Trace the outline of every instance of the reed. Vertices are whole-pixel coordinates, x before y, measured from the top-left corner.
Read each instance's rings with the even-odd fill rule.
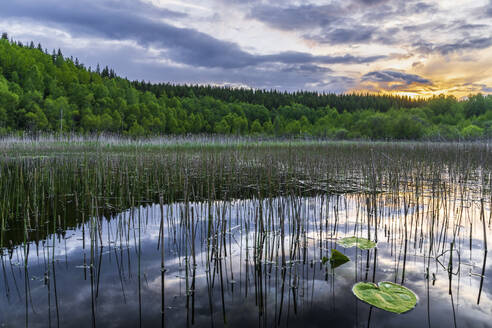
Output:
[[[122,307],[135,311],[138,325],[148,325],[150,288],[157,284],[161,299],[157,307],[161,326],[174,326],[173,311],[181,311],[187,325],[234,325],[238,302],[253,302],[255,322],[261,327],[282,326],[301,317],[322,298],[335,310],[338,295],[346,282],[387,280],[420,286],[427,303],[429,322],[432,310],[430,301],[432,290],[444,284],[450,299],[455,325],[461,319],[453,310],[465,267],[476,282],[475,302],[479,305],[486,283],[487,236],[490,232],[492,153],[488,143],[408,143],[328,142],[321,140],[298,140],[212,139],[156,139],[143,141],[123,140],[107,137],[95,139],[45,139],[6,139],[0,142],[0,209],[2,280],[0,288],[8,305],[20,278],[24,284],[25,325],[29,324],[39,303],[35,298],[31,303],[31,266],[42,255],[48,295],[47,321],[56,318],[57,324],[70,323],[65,307],[67,288],[59,280],[71,271],[57,266],[60,261],[71,262],[70,254],[63,250],[72,232],[81,238],[71,246],[81,251],[80,279],[90,288],[89,326],[104,320],[103,303],[109,280],[103,278],[111,273],[116,284],[112,293],[119,293]],[[343,249],[336,241],[341,237],[354,235],[379,242],[378,248],[370,250]],[[329,257],[332,248],[345,252],[354,263],[334,269],[322,263],[323,257]],[[24,276],[15,275],[15,261],[24,265]],[[360,323],[362,304],[354,307],[356,320]],[[476,273],[473,263],[478,257],[483,266]],[[379,318],[368,309],[370,321]],[[426,277],[415,280],[418,273],[426,273]],[[484,252],[477,253],[477,239]],[[209,314],[206,324],[201,313]],[[319,287],[328,293],[319,296]]]

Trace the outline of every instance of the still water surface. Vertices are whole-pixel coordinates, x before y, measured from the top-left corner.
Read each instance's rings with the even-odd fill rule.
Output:
[[[0,286],[0,327],[139,327],[319,327],[492,327],[492,258],[484,249],[484,230],[490,234],[490,209],[486,203],[482,214],[480,200],[438,199],[430,196],[396,195],[379,194],[306,197],[291,196],[262,199],[142,205],[110,217],[92,217],[70,230],[59,230],[44,240],[2,250]],[[419,301],[415,309],[400,315],[389,313],[358,301],[351,291],[353,284],[360,281],[391,281],[405,285],[418,295]],[[365,251],[337,246],[336,239],[354,235],[378,241],[377,249]],[[333,247],[348,255],[351,261],[334,269],[320,260],[329,256]]]

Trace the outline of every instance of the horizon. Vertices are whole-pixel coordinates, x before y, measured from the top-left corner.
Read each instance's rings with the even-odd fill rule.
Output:
[[[492,0],[475,2],[457,1],[452,3],[408,1],[366,0],[335,1],[325,2],[313,1],[299,5],[290,0],[278,6],[264,1],[250,0],[246,2],[215,0],[185,2],[158,0],[105,0],[94,3],[86,0],[57,3],[50,1],[19,0],[0,4],[0,29],[21,42],[38,42],[48,49],[62,49],[65,56],[79,58],[86,66],[107,65],[130,80],[177,84],[206,85],[293,92],[300,91],[343,94],[360,93],[407,96],[413,98],[426,98],[443,94],[463,99],[470,94],[492,94],[492,33]]]

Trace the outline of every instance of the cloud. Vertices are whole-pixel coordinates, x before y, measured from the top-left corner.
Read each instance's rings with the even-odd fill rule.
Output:
[[[334,2],[324,5],[297,5],[277,6],[257,4],[253,6],[248,14],[248,18],[254,19],[274,28],[287,31],[304,32],[303,38],[325,44],[365,44],[369,43],[394,44],[399,41],[394,35],[401,30],[397,27],[384,27],[384,22],[393,21],[398,18],[417,14],[422,14],[436,9],[436,5],[411,0],[401,1],[373,0],[353,0],[344,2]]]
[[[421,39],[413,43],[412,47],[415,52],[423,54],[427,54],[438,53],[442,55],[447,55],[453,53],[459,53],[465,50],[479,50],[486,49],[492,46],[492,37],[480,37],[478,38],[469,38],[457,40],[453,42],[447,42],[435,43],[427,41]]]
[[[329,56],[330,55],[322,56],[315,56],[308,53],[300,52],[288,51],[290,52],[283,52],[278,54],[270,55],[257,56],[259,62],[266,62],[297,63],[311,63],[334,64],[347,64],[354,63],[361,64],[374,62],[386,58],[386,56],[384,55],[361,57],[351,55]]]
[[[427,84],[431,86],[432,82],[420,76],[413,74],[408,74],[403,72],[392,70],[384,70],[380,71],[373,71],[363,75],[361,81],[364,82],[381,82],[383,83],[398,82],[399,84],[408,85],[416,83],[421,84]]]
[[[492,93],[492,87],[485,84],[475,83],[466,83],[456,86],[466,91],[470,94],[479,92],[487,94]]]
[[[337,45],[346,44],[350,45],[355,44],[366,44],[371,43],[390,44],[394,44],[398,42],[398,39],[394,36],[399,32],[399,28],[392,28],[387,30],[383,30],[374,26],[360,25],[357,25],[346,28],[339,28],[329,29],[317,34],[308,34],[304,36],[306,39],[313,40],[322,44],[328,44]]]
[[[336,28],[329,31],[324,32],[320,35],[311,36],[309,38],[317,41],[323,43],[335,44],[356,43],[362,43],[367,42],[371,40],[377,28],[372,27],[362,26],[357,26],[353,28]]]
[[[430,80],[442,87],[451,88],[446,76],[459,73],[464,62],[480,61],[487,71],[492,45],[491,32],[492,3],[461,6],[457,3],[443,4],[436,0],[357,0],[317,2],[249,0],[192,0],[185,2],[153,0],[65,0],[16,0],[0,2],[0,28],[18,40],[40,42],[47,48],[61,48],[65,54],[72,55],[91,67],[98,63],[115,68],[117,72],[132,79],[143,79],[157,82],[230,84],[245,85],[255,88],[276,88],[293,91],[299,89],[345,92],[360,82],[384,88],[404,88],[409,83],[429,88]],[[453,85],[467,82],[486,83],[490,81],[476,76],[491,73],[478,70]],[[412,63],[419,63],[418,69],[425,77],[404,73],[411,70]],[[446,67],[444,76],[439,67]],[[396,69],[381,70],[382,66]]]
[[[482,29],[489,28],[490,26],[486,24],[478,24],[468,23],[464,23],[457,28],[459,30],[469,30]]]
[[[241,49],[236,43],[220,40],[214,37],[191,28],[180,28],[157,19],[152,15],[147,15],[150,10],[146,4],[144,12],[136,12],[132,11],[134,5],[128,0],[122,1],[122,5],[114,6],[111,1],[103,5],[99,4],[93,5],[93,1],[81,0],[68,6],[66,1],[61,6],[53,0],[49,0],[42,3],[20,0],[19,2],[2,5],[0,16],[7,17],[26,17],[32,20],[59,25],[76,35],[95,36],[115,40],[132,40],[145,47],[153,46],[164,50],[161,54],[176,62],[198,67],[216,67],[232,69],[258,65],[270,62],[293,64],[321,63],[325,64],[346,63],[368,63],[384,58],[384,56],[358,57],[350,55],[332,56],[314,56],[308,53],[298,52],[282,52],[271,55],[264,55],[252,54]],[[156,9],[160,17],[174,18],[183,15],[172,11]]]
[[[360,3],[366,5],[375,5],[383,3],[385,3],[389,0],[355,0],[355,2]]]
[[[470,39],[466,40],[462,40],[459,42],[452,43],[440,45],[434,48],[442,54],[446,55],[452,52],[463,50],[482,49],[488,48],[492,46],[492,37],[482,37],[484,38]]]
[[[418,2],[411,7],[411,11],[413,11],[413,13],[424,13],[428,11],[436,9],[436,5],[424,2]]]
[[[76,35],[95,36],[116,40],[133,40],[144,46],[158,46],[166,49],[169,57],[178,62],[192,65],[214,67],[241,67],[254,64],[255,60],[254,56],[240,50],[238,46],[230,42],[221,41],[204,33],[191,29],[175,27],[158,19],[153,15],[148,15],[147,11],[132,11],[132,5],[127,5],[132,1],[123,1],[116,6],[110,6],[111,2],[102,2],[106,5],[95,2],[83,0],[79,1],[66,1],[61,4],[57,1],[51,0],[41,2],[21,0],[14,3],[3,4],[0,13],[2,17],[20,17],[44,23],[54,24],[63,28]],[[175,17],[176,13],[165,11],[159,14],[162,17]]]
[[[298,72],[310,74],[317,73],[331,73],[334,71],[333,70],[327,67],[315,65],[316,64],[302,64],[300,65],[294,65],[288,66],[282,69],[282,71],[287,72]]]
[[[249,14],[250,18],[256,19],[270,26],[284,30],[306,29],[308,28],[329,26],[333,25],[342,20],[341,18],[346,11],[343,7],[335,4],[331,4],[321,6],[311,5],[291,6],[293,7],[282,8],[277,6],[263,5],[255,6]]]
[[[361,21],[374,23],[393,22],[398,18],[402,22],[407,21],[409,17],[415,17],[419,15],[424,15],[428,13],[435,13],[439,11],[438,5],[427,2],[421,2],[417,0],[397,0],[393,1],[389,1],[383,5],[381,5],[375,10],[369,6],[362,11],[363,16],[361,17]]]
[[[492,93],[492,87],[487,85],[488,84],[474,83],[465,83],[458,86],[464,90],[467,90],[469,94],[480,92],[485,93],[487,94]]]
[[[489,17],[492,17],[492,0],[490,0],[488,5],[484,7],[485,11],[485,15]]]

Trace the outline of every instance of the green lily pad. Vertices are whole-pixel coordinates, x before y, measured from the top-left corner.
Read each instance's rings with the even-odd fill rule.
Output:
[[[326,256],[323,256],[322,261],[321,261],[323,265],[327,263],[329,260]]]
[[[354,247],[355,246],[362,250],[367,250],[376,247],[377,244],[374,242],[364,238],[361,238],[353,236],[352,237],[348,237],[342,238],[337,241],[337,243],[346,248]]]
[[[377,283],[379,284],[360,282],[354,285],[352,289],[355,296],[366,303],[387,311],[400,314],[408,311],[412,309],[416,306],[418,299],[414,292],[403,286],[390,282],[385,281]]]
[[[330,263],[332,268],[335,268],[351,260],[345,255],[339,251],[335,249],[332,249],[331,252]]]

